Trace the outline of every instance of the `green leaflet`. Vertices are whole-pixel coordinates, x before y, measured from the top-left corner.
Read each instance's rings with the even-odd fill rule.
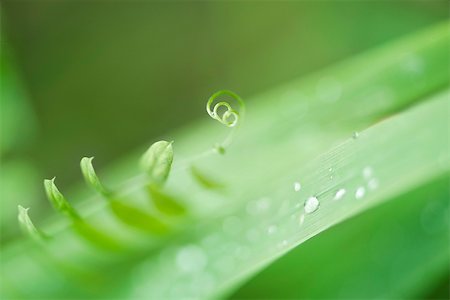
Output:
[[[178,202],[175,198],[163,192],[161,187],[165,182],[170,172],[174,154],[173,153],[172,142],[160,141],[153,144],[142,157],[141,164],[148,175],[148,183],[145,188],[148,195],[152,200],[156,208],[161,212],[167,215],[174,216],[186,214],[186,208]]]
[[[169,227],[164,223],[157,218],[149,214],[138,208],[133,207],[126,204],[119,200],[110,200],[109,203],[114,215],[124,223],[134,228],[150,233],[159,235],[163,235],[169,233]]]
[[[193,166],[191,166],[190,171],[193,177],[196,181],[198,183],[203,187],[207,189],[216,190],[222,190],[224,187],[224,185],[212,179],[211,180],[211,176],[209,176],[200,171],[197,167]]]
[[[143,210],[124,203],[124,201],[116,196],[115,193],[104,187],[101,183],[92,164],[93,157],[89,158],[83,157],[80,163],[82,173],[88,185],[101,194],[104,198],[108,200],[108,204],[116,217],[122,222],[136,229],[150,233],[159,234],[157,235],[166,234],[169,230],[168,226],[156,217],[148,213]]]
[[[165,193],[156,185],[152,184],[147,184],[147,191],[155,206],[159,211],[167,215],[172,216],[177,216],[186,214],[186,208],[177,201],[174,197],[169,195]]]
[[[56,186],[54,182],[56,178],[55,176],[52,180],[44,180],[44,185],[47,197],[55,209],[59,212],[65,215],[71,219],[76,220],[81,219],[77,212],[72,207],[61,193]]]
[[[28,212],[29,208],[25,208],[20,205],[18,205],[18,219],[21,229],[22,227],[23,232],[27,234],[34,239],[38,241],[41,241],[48,238],[41,232],[41,231],[37,229],[31,220],[28,214]]]
[[[173,142],[160,141],[151,145],[151,146],[145,153],[142,157],[141,161],[141,165],[150,178],[151,182],[159,185],[163,185],[166,181],[169,175],[171,167],[173,160],[173,151],[172,144]]]
[[[102,195],[106,197],[107,197],[111,194],[101,183],[93,167],[92,163],[93,157],[87,158],[89,157],[83,157],[81,160],[80,165],[83,176],[87,184]]]
[[[74,230],[87,241],[91,244],[97,247],[106,251],[120,252],[126,249],[128,247],[119,241],[113,238],[110,234],[106,233],[102,230],[95,227],[88,223],[83,220],[74,220],[73,225]]]
[[[124,245],[121,245],[119,241],[116,240],[109,235],[89,224],[81,217],[69,203],[60,191],[59,191],[54,182],[55,178],[51,180],[45,180],[44,184],[47,196],[49,200],[57,211],[63,214],[71,220],[73,225],[73,228],[79,235],[92,244],[102,249],[116,251],[124,249]]]

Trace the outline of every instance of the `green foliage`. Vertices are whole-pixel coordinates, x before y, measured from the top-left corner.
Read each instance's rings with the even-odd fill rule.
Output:
[[[47,297],[61,298],[104,297],[165,299],[170,298],[213,298],[227,296],[260,270],[310,238],[337,224],[427,183],[443,192],[442,184],[432,182],[448,175],[450,164],[448,140],[442,141],[435,136],[447,136],[449,91],[444,89],[449,80],[447,65],[441,63],[448,56],[449,24],[443,24],[300,81],[287,84],[250,100],[246,122],[225,155],[219,156],[210,151],[196,156],[211,144],[210,137],[223,136],[222,128],[206,126],[203,122],[175,135],[177,158],[174,162],[172,143],[161,141],[152,145],[141,160],[145,173],[126,181],[122,189],[111,190],[101,184],[89,158],[82,158],[81,169],[86,181],[99,195],[81,202],[79,214],[56,187],[53,180],[46,180],[45,185],[49,199],[58,211],[69,217],[70,223],[59,226],[52,219],[42,230],[53,239],[39,246],[24,239],[9,247],[2,256],[2,276],[5,280],[5,296],[22,298]],[[209,116],[232,128],[243,114],[224,102],[218,102],[226,111],[219,117],[218,108],[208,109]],[[83,279],[57,276],[72,267],[89,277],[102,279],[94,287],[83,285]],[[389,296],[402,298],[415,288],[415,281],[411,279],[392,289]],[[434,274],[434,270],[417,268],[416,276]],[[53,258],[34,261],[28,265],[30,255]],[[421,196],[412,204],[401,202],[407,207],[421,204]],[[228,131],[223,145],[228,146],[232,138]],[[21,224],[30,224],[21,210]],[[18,265],[29,272],[19,273],[14,270]],[[239,96],[228,93],[242,105]],[[105,198],[104,205],[98,205],[100,197]],[[316,199],[317,203],[308,204],[308,199]],[[53,253],[64,253],[62,260]],[[386,296],[372,291],[374,297]],[[48,274],[48,266],[57,270]],[[33,283],[24,287],[23,282]],[[182,201],[175,195],[182,195]]]

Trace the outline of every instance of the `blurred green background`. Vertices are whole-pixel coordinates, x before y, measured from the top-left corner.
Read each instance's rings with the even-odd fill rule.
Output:
[[[60,188],[69,187],[81,179],[78,163],[81,156],[96,155],[99,168],[132,150],[198,118],[206,118],[204,106],[207,97],[216,90],[226,88],[235,91],[245,98],[319,69],[443,20],[449,17],[448,1],[244,1],[228,2],[198,1],[194,2],[98,1],[2,1],[1,56],[1,158],[2,243],[13,238],[17,229],[13,226],[18,202],[28,207],[44,198],[40,180],[58,175]],[[37,218],[45,214],[47,205],[33,205]],[[439,283],[437,290],[446,285]]]
[[[216,89],[229,88],[247,97],[296,77],[302,76],[350,56],[414,31],[448,17],[448,1],[331,1],[245,2],[166,2],[147,3],[143,1],[110,2],[96,1],[71,2],[47,1],[3,1],[2,46],[6,43],[15,61],[26,95],[26,101],[32,114],[23,114],[22,120],[15,120],[25,130],[26,125],[34,130],[27,137],[21,131],[16,134],[16,140],[25,139],[17,147],[1,152],[5,159],[24,157],[36,166],[39,177],[50,177],[56,174],[65,174],[59,179],[62,187],[79,178],[78,162],[81,155],[90,153],[102,158],[97,164],[103,164],[195,118],[205,117],[204,107],[205,99]]]

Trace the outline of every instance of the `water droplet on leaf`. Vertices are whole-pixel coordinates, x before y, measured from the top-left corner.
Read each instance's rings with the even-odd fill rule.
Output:
[[[372,177],[373,173],[373,169],[369,166],[368,166],[364,168],[363,171],[363,177],[366,179],[370,179],[368,178]]]
[[[309,197],[305,202],[304,207],[305,213],[310,214],[316,211],[319,207],[320,203],[317,197],[311,196],[313,197]]]
[[[277,231],[277,227],[276,225],[273,225],[269,226],[269,227],[267,231],[269,235],[272,235],[276,233]]]
[[[364,187],[358,187],[355,193],[356,200],[357,199],[362,199],[360,198],[364,197],[366,191]]]
[[[369,180],[368,185],[369,189],[374,190],[378,187],[379,184],[377,179],[375,178],[373,178]]]
[[[335,195],[334,200],[338,200],[342,198],[346,193],[346,190],[342,188],[338,190]]]
[[[299,224],[302,225],[304,223],[305,215],[303,214],[301,214],[299,220]]]
[[[264,197],[256,201],[249,202],[246,209],[249,214],[254,215],[260,214],[266,212],[270,207],[270,201],[268,198]]]

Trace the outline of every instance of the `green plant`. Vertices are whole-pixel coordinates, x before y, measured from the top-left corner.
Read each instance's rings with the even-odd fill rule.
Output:
[[[449,38],[448,23],[434,28],[369,53],[300,81],[291,83],[261,95],[249,102],[245,123],[237,135],[232,131],[234,145],[221,126],[213,127],[200,123],[173,135],[175,155],[172,154],[172,143],[160,142],[151,146],[141,162],[145,173],[124,182],[114,179],[114,175],[125,178],[134,172],[135,155],[125,161],[124,166],[109,172],[101,179],[109,184],[103,185],[94,170],[91,158],[82,158],[81,167],[87,183],[99,193],[86,199],[82,193],[73,197],[85,200],[71,205],[56,187],[53,180],[45,181],[47,194],[55,208],[67,217],[54,219],[36,229],[28,218],[26,209],[19,208],[21,223],[39,242],[24,238],[9,246],[2,255],[3,295],[16,298],[65,297],[153,298],[160,299],[171,297],[213,298],[228,295],[248,278],[296,246],[336,224],[412,189],[447,176],[450,164],[448,139],[440,140],[435,136],[447,136],[449,92],[446,88],[449,77],[446,63]],[[243,112],[221,103],[210,109],[214,97],[207,103],[210,116],[228,126],[234,126]],[[227,136],[224,142],[214,147],[223,156],[210,151],[211,137]],[[220,106],[228,109],[218,118]],[[242,109],[243,102],[234,94],[227,94],[238,100]]]

